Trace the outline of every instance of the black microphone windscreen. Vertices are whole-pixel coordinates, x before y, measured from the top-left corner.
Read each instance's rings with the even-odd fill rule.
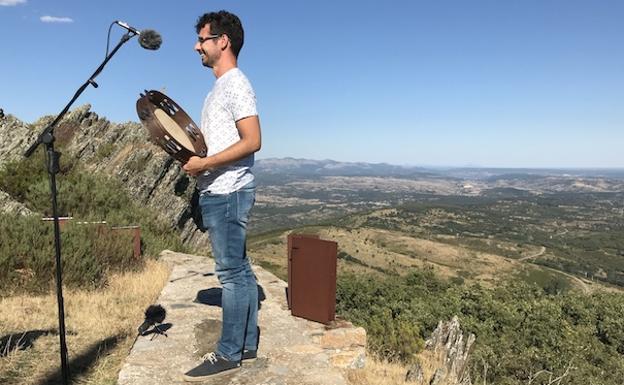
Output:
[[[139,39],[139,43],[143,48],[151,50],[155,50],[159,49],[162,43],[162,39],[160,34],[153,30],[144,30],[140,32]]]
[[[166,317],[166,310],[160,305],[150,305],[145,312],[145,321],[152,324],[157,323],[162,323]]]

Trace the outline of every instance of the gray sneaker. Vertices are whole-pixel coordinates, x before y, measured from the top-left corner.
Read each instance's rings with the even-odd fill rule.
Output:
[[[241,360],[244,361],[252,362],[256,360],[257,358],[257,350],[249,350],[245,349],[244,351],[243,349]]]
[[[204,362],[191,370],[184,374],[184,380],[188,382],[200,382],[210,378],[214,378],[223,375],[228,374],[240,369],[241,365],[240,361],[230,361],[223,357],[213,352],[205,355],[202,358]]]

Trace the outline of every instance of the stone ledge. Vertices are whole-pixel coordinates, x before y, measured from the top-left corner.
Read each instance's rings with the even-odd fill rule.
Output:
[[[365,362],[366,334],[363,328],[357,328],[344,320],[325,325],[292,316],[287,308],[286,295],[286,283],[260,267],[253,266],[261,291],[261,299],[259,315],[260,338],[258,360],[252,363],[244,363],[241,371],[205,383],[252,385],[268,384],[279,385],[297,384],[308,385],[347,385],[342,368],[362,368]],[[171,324],[166,336],[150,336],[138,337],[119,374],[118,385],[133,385],[184,384],[182,374],[199,363],[201,355],[213,350],[220,333],[221,317],[221,307],[197,302],[197,294],[207,289],[220,290],[220,286],[214,272],[214,260],[204,257],[166,251],[161,254],[161,259],[172,266],[171,275],[157,302],[167,309],[165,324]]]

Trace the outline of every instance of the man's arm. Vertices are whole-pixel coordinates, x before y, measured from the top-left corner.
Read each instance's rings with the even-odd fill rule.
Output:
[[[192,156],[186,164],[182,167],[189,175],[196,176],[201,173],[208,170],[220,167],[233,163],[250,155],[258,151],[261,147],[261,136],[260,125],[258,116],[252,116],[241,119],[235,123],[239,133],[240,140],[224,150],[213,155],[203,158]]]

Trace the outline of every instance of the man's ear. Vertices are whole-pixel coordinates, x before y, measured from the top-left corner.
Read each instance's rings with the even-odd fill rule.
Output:
[[[220,47],[222,51],[226,50],[227,48],[230,44],[230,40],[228,35],[226,34],[222,34],[223,38],[221,39],[220,40]]]

